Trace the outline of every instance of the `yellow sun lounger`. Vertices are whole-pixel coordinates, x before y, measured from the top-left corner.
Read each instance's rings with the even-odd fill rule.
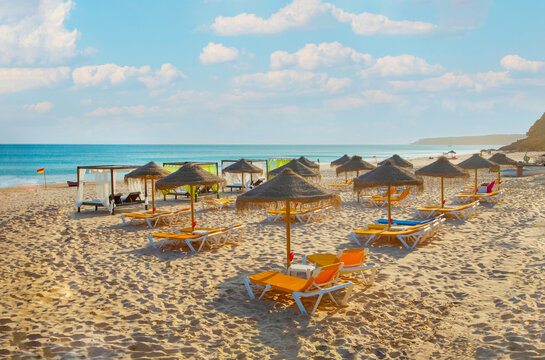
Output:
[[[129,213],[121,215],[121,218],[124,225],[132,224],[134,222],[139,220],[147,223],[150,228],[154,228],[160,222],[164,222],[170,225],[180,220],[183,215],[189,214],[190,210],[189,208],[179,209],[181,210],[171,211],[150,211],[142,213]],[[130,221],[127,220],[130,218]]]
[[[147,235],[152,247],[162,250],[168,246],[179,247],[184,243],[189,247],[192,252],[199,252],[204,246],[206,244],[210,247],[220,241],[220,237],[225,233],[221,229],[203,230],[194,229],[196,230],[192,233],[160,233]],[[196,250],[193,246],[193,243],[197,243],[198,241],[200,244]],[[162,239],[156,244],[153,240],[153,238],[157,238]]]
[[[447,217],[453,217],[457,219],[462,222],[466,220],[475,210],[478,205],[479,205],[479,201],[473,201],[473,202],[455,207],[438,207],[432,206],[419,208],[415,210],[417,216],[423,219],[430,218],[439,215],[443,215]]]
[[[368,201],[372,205],[378,207],[383,207],[388,204],[388,196],[360,196],[361,199]],[[413,198],[408,196],[411,189],[407,188],[398,195],[391,195],[391,199],[392,204],[399,202],[403,203]]]
[[[302,210],[296,210],[290,211],[290,217],[295,217],[296,220],[303,224],[307,224],[312,220],[316,220],[324,217],[328,215],[331,208],[331,206],[325,206],[312,209]],[[269,222],[275,222],[279,220],[285,220],[285,210],[279,209],[281,210],[266,210],[265,214]]]
[[[503,194],[503,189],[502,189],[488,193],[479,193],[467,194],[463,193],[457,194],[453,197],[453,200],[458,203],[466,203],[470,201],[477,201],[494,205],[499,201]]]
[[[231,207],[235,205],[235,200],[233,199],[216,199],[209,197],[205,197],[203,200],[203,206],[207,206],[212,209],[221,210],[221,209]]]
[[[374,266],[364,265],[366,259],[369,252],[369,248],[362,248],[358,249],[346,249],[336,254],[328,254],[330,253],[306,255],[303,259],[303,264],[309,263],[313,264],[317,267],[322,267],[338,263],[344,263],[340,271],[341,275],[344,275],[356,272],[360,273],[365,284],[370,285],[374,282],[376,272],[376,268]],[[365,278],[365,272],[370,272],[369,279]]]
[[[308,280],[288,275],[274,271],[267,271],[249,276],[244,279],[244,284],[251,299],[256,299],[249,284],[256,284],[265,287],[258,299],[261,299],[266,292],[272,290],[292,295],[300,311],[304,314],[308,314],[300,298],[317,296],[318,297],[310,314],[311,315],[315,312],[323,296],[327,294],[334,303],[338,306],[337,301],[333,298],[332,293],[343,289],[347,289],[340,305],[345,305],[351,294],[354,284],[350,282],[341,284],[337,284],[338,279],[342,265],[340,262],[336,264],[330,265],[315,269]]]

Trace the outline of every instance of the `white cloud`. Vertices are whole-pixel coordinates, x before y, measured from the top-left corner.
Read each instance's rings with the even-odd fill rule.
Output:
[[[339,21],[345,23],[350,23],[352,30],[359,35],[372,35],[381,34],[388,35],[405,34],[409,35],[414,34],[418,34],[430,32],[436,29],[437,25],[424,22],[417,22],[405,20],[399,21],[392,20],[383,15],[364,12],[360,14],[354,14],[346,12],[343,10],[332,5],[330,5],[332,15]]]
[[[163,64],[160,70],[155,71],[154,73],[146,76],[142,76],[138,77],[138,80],[146,84],[150,88],[155,88],[168,85],[168,84],[177,79],[186,78],[184,74],[171,64]]]
[[[461,89],[470,89],[480,91],[487,88],[499,86],[500,84],[509,82],[511,80],[508,72],[491,72],[472,74],[462,74],[446,73],[439,77],[431,78],[418,81],[390,81],[396,90],[421,91],[426,91],[431,92],[452,90]]]
[[[293,0],[292,2],[269,17],[265,19],[254,14],[242,13],[232,17],[227,17],[219,16],[215,18],[215,21],[210,27],[216,34],[224,36],[256,34],[271,34],[278,33],[291,28],[302,27],[308,24],[310,20],[319,14],[327,10],[328,6],[326,4],[322,4],[321,0]]]
[[[518,55],[507,55],[502,58],[500,62],[501,66],[508,70],[536,72],[545,66],[545,62],[539,61],[535,61],[527,60]]]
[[[108,83],[112,85],[118,84],[124,82],[127,78],[147,74],[150,70],[150,66],[145,66],[138,68],[131,66],[119,66],[115,64],[106,64],[102,65],[85,66],[74,69],[72,76],[74,83],[79,86],[94,86]]]
[[[52,86],[68,78],[70,71],[70,67],[57,67],[55,68],[0,68],[0,94],[17,92],[35,88]]]
[[[365,106],[366,104],[365,100],[359,97],[354,97],[349,96],[345,97],[324,100],[324,103],[326,106],[342,110],[346,110],[359,108]]]
[[[404,54],[399,56],[387,56],[376,59],[375,63],[370,68],[362,70],[358,73],[363,79],[376,74],[385,77],[391,76],[414,75],[427,75],[440,73],[444,69],[440,64],[433,65],[429,64],[423,59],[410,55]]]
[[[330,43],[322,43],[318,45],[314,44],[307,44],[301,49],[296,52],[291,54],[285,51],[279,51],[273,52],[270,56],[271,67],[276,69],[282,67],[295,65],[306,70],[312,70],[321,67],[326,67],[348,65],[369,65],[372,60],[372,56],[368,54],[360,53],[349,47],[345,47],[338,42],[332,42]]]
[[[325,100],[324,103],[325,105],[336,109],[345,110],[355,109],[373,104],[392,103],[399,100],[397,96],[390,94],[384,92],[380,90],[368,90],[361,93],[362,96],[349,96],[337,98],[329,99]],[[400,101],[401,104],[406,102]]]
[[[136,116],[140,117],[157,113],[161,110],[158,106],[154,106],[150,107],[142,105],[137,105],[135,106],[131,106],[109,107],[100,107],[90,112],[85,113],[86,116],[100,116],[117,115],[121,115],[128,114],[132,116]]]
[[[351,84],[352,80],[348,78],[329,78],[326,83],[323,87],[323,89],[331,93],[335,93],[345,88]]]
[[[80,100],[80,104],[85,105],[91,104],[92,100],[93,99],[88,98],[86,99],[84,99]]]
[[[239,52],[237,48],[233,47],[227,47],[220,43],[216,44],[216,43],[211,42],[206,46],[204,47],[199,57],[200,62],[204,65],[207,65],[232,61],[239,57]]]
[[[248,74],[237,76],[233,79],[234,86],[255,87],[278,91],[293,90],[311,88],[320,88],[327,82],[327,75],[323,73],[317,73],[292,70],[283,70],[279,71],[272,71],[265,73]]]
[[[43,64],[58,63],[76,56],[81,53],[77,48],[76,42],[81,35],[76,29],[68,30],[64,24],[74,6],[72,1],[50,0],[29,0],[10,3],[2,2],[0,13],[0,18],[3,22],[0,26],[0,63],[5,64]],[[88,49],[83,53],[91,51]]]
[[[23,109],[28,110],[35,111],[40,113],[44,113],[49,111],[54,107],[53,103],[49,102],[40,102],[42,103],[32,104],[27,104],[23,106]]]
[[[397,96],[390,94],[387,93],[380,90],[366,90],[368,91],[363,91],[362,94],[368,102],[377,104],[378,103],[389,103],[393,102],[397,100]]]

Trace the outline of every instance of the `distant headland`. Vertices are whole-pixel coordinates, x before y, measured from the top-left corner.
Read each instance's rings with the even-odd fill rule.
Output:
[[[526,137],[524,134],[493,134],[495,135],[472,136],[447,137],[425,138],[412,143],[411,145],[504,145],[513,143]]]

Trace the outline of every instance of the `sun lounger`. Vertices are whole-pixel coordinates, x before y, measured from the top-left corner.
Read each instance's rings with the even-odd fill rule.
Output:
[[[430,219],[421,221],[407,220],[400,220],[392,219],[391,222],[392,225],[407,226],[411,226],[424,225],[432,221],[434,221],[434,218]],[[376,224],[388,224],[388,220],[386,219],[379,219],[374,222]]]
[[[346,249],[336,254],[316,254],[305,256],[303,259],[303,264],[309,263],[313,264],[317,267],[321,267],[330,265],[341,262],[343,265],[340,271],[341,276],[357,272],[361,275],[365,284],[370,285],[374,282],[376,271],[376,267],[368,265],[363,265],[369,252],[369,248],[361,248],[359,249]],[[366,278],[365,273],[370,273],[368,278]]]
[[[326,206],[312,209],[302,210],[294,210],[290,211],[290,216],[295,218],[298,221],[303,224],[307,224],[312,220],[317,220],[326,217],[329,213],[331,206]],[[285,209],[281,209],[277,210],[266,210],[265,214],[269,222],[275,222],[279,220],[285,220]]]
[[[479,201],[473,201],[473,202],[455,207],[438,207],[432,206],[419,208],[415,210],[416,214],[419,218],[425,219],[439,215],[443,215],[447,217],[453,217],[463,222],[474,212],[476,208],[479,204]]]
[[[452,199],[457,203],[463,204],[472,201],[477,201],[494,205],[499,201],[503,194],[503,189],[501,189],[496,191],[488,193],[466,194],[462,193],[460,194],[456,194]]]
[[[372,205],[378,207],[385,207],[388,203],[388,196],[366,196],[360,196],[361,199],[368,201]],[[405,203],[415,198],[413,196],[409,196],[410,189],[406,188],[405,190],[398,195],[391,195],[391,199],[392,204],[397,203],[395,202]]]
[[[210,247],[219,242],[219,238],[225,233],[220,229],[202,230],[196,229],[191,233],[184,232],[178,233],[160,233],[147,235],[152,247],[162,250],[169,246],[178,247],[184,243],[189,247],[192,252],[199,252],[204,246],[206,244]],[[154,237],[161,240],[157,243],[153,241]],[[193,245],[198,243],[200,244],[196,250]]]
[[[209,197],[205,197],[203,200],[203,206],[207,206],[212,209],[219,210],[226,208],[231,207],[235,205],[235,200],[233,199],[216,199]]]
[[[338,184],[329,184],[327,185],[330,190],[345,191],[346,191],[350,190],[353,184],[353,179],[344,183]]]
[[[188,208],[178,210],[174,211],[150,211],[142,213],[129,213],[121,215],[121,218],[124,225],[128,225],[134,222],[139,221],[145,222],[151,228],[156,227],[160,222],[164,222],[168,225],[178,222],[183,216],[190,213],[190,209]]]
[[[317,296],[318,297],[310,314],[311,315],[315,312],[323,296],[327,294],[330,298],[337,306],[339,305],[332,295],[332,293],[343,289],[347,289],[340,305],[345,305],[351,294],[354,284],[350,282],[341,284],[337,284],[338,279],[342,265],[340,262],[336,264],[330,265],[315,269],[308,280],[288,275],[274,271],[267,271],[249,276],[244,279],[244,284],[251,299],[256,299],[250,285],[251,283],[265,287],[258,299],[260,300],[268,291],[272,290],[292,295],[299,309],[303,314],[308,315],[301,298]]]
[[[419,242],[421,243],[429,239],[435,235],[439,229],[440,225],[444,222],[444,218],[438,217],[433,221],[425,224],[413,226],[391,226],[389,231],[386,224],[370,224],[364,229],[357,229],[350,234],[354,241],[359,245],[365,246],[373,240],[381,238],[396,238],[407,248],[414,249]],[[362,245],[360,238],[366,241]]]

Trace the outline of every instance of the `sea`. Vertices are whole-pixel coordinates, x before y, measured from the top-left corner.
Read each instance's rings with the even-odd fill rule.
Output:
[[[270,145],[69,145],[37,144],[0,144],[0,187],[7,187],[31,184],[44,184],[44,174],[38,174],[36,170],[44,168],[47,183],[77,181],[77,166],[104,165],[143,165],[152,160],[161,165],[165,162],[195,161],[200,162],[218,162],[221,166],[221,160],[235,160],[243,157],[249,159],[294,158],[302,156],[321,163],[329,163],[345,154],[362,156],[365,161],[376,162],[396,154],[406,158],[437,156],[452,150],[459,154],[478,153],[481,149],[496,148],[501,145],[442,146],[438,145]],[[123,178],[124,173],[118,173],[119,179]]]

